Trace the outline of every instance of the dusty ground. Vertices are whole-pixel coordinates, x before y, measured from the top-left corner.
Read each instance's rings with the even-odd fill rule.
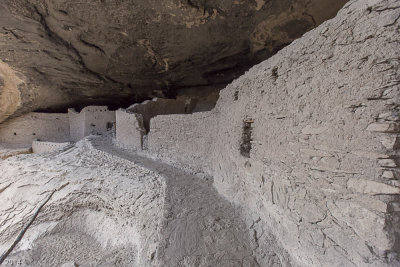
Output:
[[[212,186],[212,178],[200,178],[170,166],[122,150],[112,145],[109,138],[89,137],[68,150],[46,155],[29,154],[10,157],[0,162],[0,218],[0,248],[2,252],[8,248],[42,203],[53,193],[50,199],[40,211],[35,221],[28,229],[22,240],[6,260],[4,265],[41,266],[258,266],[290,266],[288,258],[273,242],[264,242],[270,247],[262,248],[265,257],[255,256],[259,246],[253,236],[253,230],[248,228],[242,219],[241,212],[220,196]]]

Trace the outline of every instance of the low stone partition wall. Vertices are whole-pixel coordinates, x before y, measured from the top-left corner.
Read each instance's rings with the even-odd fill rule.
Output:
[[[180,99],[171,99],[155,98],[151,100],[147,100],[142,103],[135,104],[126,109],[127,111],[138,114],[142,115],[143,126],[146,131],[146,133],[150,131],[150,120],[154,117],[159,115],[176,114],[190,114],[195,107],[196,102],[193,102],[189,99],[184,98]]]
[[[35,153],[48,153],[63,149],[72,144],[68,142],[61,143],[51,142],[36,141],[33,141],[32,144],[32,152]]]
[[[70,132],[68,114],[40,113],[29,113],[16,118],[8,120],[0,125],[0,143],[17,144],[21,146],[31,146],[32,142],[36,139],[54,142],[64,142],[70,140]]]
[[[194,172],[199,172],[210,173],[210,157],[213,141],[213,131],[215,131],[215,119],[213,112],[200,112],[187,115],[163,115],[157,116],[151,120],[151,128],[147,140],[147,153],[173,165],[183,168],[187,168]]]
[[[116,142],[120,147],[138,151],[147,150],[148,139],[148,135],[152,128],[150,124],[158,120],[154,120],[153,118],[168,114],[190,114],[195,106],[196,102],[193,102],[189,99],[184,98],[176,99],[171,99],[153,98],[155,99],[143,101],[143,103],[135,104],[125,110],[121,109],[116,112]]]

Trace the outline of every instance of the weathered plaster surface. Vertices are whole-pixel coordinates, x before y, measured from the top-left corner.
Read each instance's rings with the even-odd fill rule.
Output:
[[[85,116],[84,112],[78,112],[74,110],[76,109],[68,109],[68,113],[70,132],[70,139],[73,141],[77,141],[81,139],[85,134]]]

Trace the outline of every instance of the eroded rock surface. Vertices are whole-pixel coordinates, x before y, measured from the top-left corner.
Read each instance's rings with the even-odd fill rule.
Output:
[[[15,73],[8,65],[4,63],[0,60],[0,122],[3,121],[15,113],[20,106],[21,102],[20,90],[19,92],[18,86],[21,81],[22,80],[18,79]]]
[[[110,104],[120,106],[157,96],[175,96],[182,88],[193,94],[206,94],[215,89],[220,89],[251,66],[269,57],[277,51],[312,28],[335,15],[337,11],[347,0],[330,0],[262,1],[226,0],[222,1],[174,0],[159,1],[149,0],[132,1],[128,0],[87,1],[69,0],[5,0],[0,2],[0,58],[10,67],[24,75],[24,80],[28,86],[19,89],[21,96],[21,104],[16,115],[23,112],[41,109],[57,109],[88,104]],[[4,118],[10,114],[2,112]]]
[[[81,142],[75,147],[64,152],[46,156],[31,154],[7,159],[0,163],[2,172],[1,179],[1,242],[0,248],[3,254],[15,239],[17,235],[29,222],[40,205],[50,196],[49,200],[40,211],[36,219],[14,251],[7,259],[6,263],[17,265],[17,261],[21,260],[24,266],[58,266],[71,261],[80,265],[89,264],[96,265],[108,263],[114,266],[129,266],[140,263],[144,264],[150,260],[146,253],[153,254],[155,247],[149,247],[158,242],[162,221],[164,201],[165,182],[160,175],[103,152],[92,149],[89,142]],[[145,237],[140,235],[142,228],[146,233]]]

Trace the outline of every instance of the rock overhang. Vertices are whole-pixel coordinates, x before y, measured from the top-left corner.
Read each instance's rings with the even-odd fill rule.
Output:
[[[11,68],[24,76],[24,85],[18,88],[21,94],[21,104],[14,115],[36,110],[59,111],[71,106],[82,107],[89,105],[107,105],[125,107],[132,103],[161,96],[172,98],[179,94],[203,95],[220,90],[253,65],[269,57],[281,48],[327,19],[333,17],[347,0],[335,1],[331,0],[263,1],[241,1],[237,0],[211,1],[153,1],[149,0],[131,1],[109,1],[23,0],[5,0],[0,5],[0,21],[3,26],[0,30],[0,59]]]

